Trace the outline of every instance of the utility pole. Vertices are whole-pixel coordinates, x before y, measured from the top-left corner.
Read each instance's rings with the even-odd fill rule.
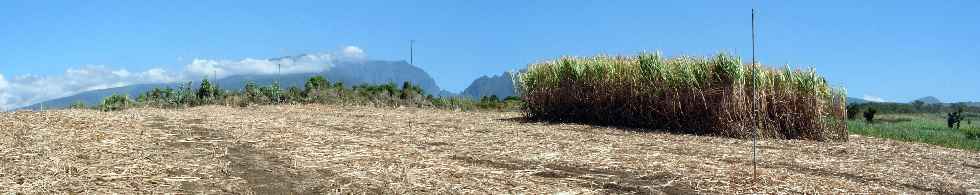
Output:
[[[414,65],[414,44],[415,40],[410,40],[410,64],[413,65]]]
[[[758,69],[756,58],[756,45],[755,22],[755,11],[756,10],[752,9],[751,20],[751,25],[752,49],[752,53],[751,80],[752,84],[751,97],[751,112],[750,117],[752,124],[751,126],[753,131],[753,157],[752,155],[753,163],[753,183],[754,185],[758,177],[757,176],[757,147],[758,131],[756,103],[757,98],[756,95],[757,91],[756,80],[756,73]]]
[[[276,92],[276,104],[280,104],[281,103],[281,99],[280,95],[281,91],[279,88],[280,88],[281,72],[281,63],[277,63],[277,77],[275,82],[275,86],[278,87],[274,90],[278,90]]]
[[[212,90],[212,92],[211,97],[212,101],[217,102],[218,96],[219,91],[221,90],[218,82],[216,70],[213,70],[213,74],[211,79],[213,84],[211,87],[215,90]],[[208,89],[206,90],[210,90],[212,89]]]

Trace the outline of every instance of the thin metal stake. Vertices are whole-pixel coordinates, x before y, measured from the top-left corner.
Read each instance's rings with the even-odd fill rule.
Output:
[[[753,185],[758,180],[757,173],[757,144],[758,130],[756,118],[757,111],[756,108],[757,99],[756,94],[756,71],[758,71],[757,63],[756,58],[756,44],[755,21],[755,11],[756,10],[752,9],[751,19],[752,43],[752,67],[751,76],[752,80],[751,101],[751,107],[752,113],[749,115],[752,121],[753,137]]]

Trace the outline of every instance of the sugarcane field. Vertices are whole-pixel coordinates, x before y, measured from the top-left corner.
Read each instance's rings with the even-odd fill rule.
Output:
[[[980,36],[976,19],[980,1],[633,1],[299,1],[47,1],[0,2],[0,139],[0,195],[41,194],[273,194],[551,194],[555,195],[656,194],[939,194],[980,195]]]

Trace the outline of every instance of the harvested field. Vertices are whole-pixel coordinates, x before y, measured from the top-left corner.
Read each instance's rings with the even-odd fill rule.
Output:
[[[759,177],[753,188],[750,141],[738,139],[632,131],[628,129],[572,124],[553,124],[522,121],[520,113],[466,112],[409,108],[394,109],[321,105],[290,105],[241,108],[210,106],[180,110],[136,109],[114,112],[83,110],[1,113],[0,121],[0,192],[46,193],[122,193],[199,193],[220,194],[245,193],[270,194],[366,193],[370,194],[519,193],[548,193],[565,192],[591,194],[620,193],[743,193],[753,191],[776,193],[843,193],[847,192],[967,194],[980,192],[980,153],[923,144],[902,142],[851,135],[846,143],[797,140],[770,140],[761,142]]]

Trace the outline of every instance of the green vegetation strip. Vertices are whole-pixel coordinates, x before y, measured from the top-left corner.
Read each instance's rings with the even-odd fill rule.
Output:
[[[347,87],[342,82],[332,83],[323,76],[316,76],[308,79],[303,88],[291,87],[283,89],[276,82],[270,85],[262,86],[248,80],[242,90],[232,89],[222,89],[205,78],[196,89],[191,81],[180,85],[175,88],[156,88],[139,95],[135,100],[125,95],[115,94],[105,98],[100,104],[91,108],[106,111],[115,111],[135,107],[180,108],[208,105],[220,105],[245,107],[252,105],[285,104],[309,104],[313,103],[326,104],[361,105],[388,107],[408,106],[413,107],[426,107],[459,110],[516,110],[521,104],[518,97],[507,97],[503,99],[494,95],[483,97],[479,100],[472,99],[465,97],[436,97],[427,94],[419,86],[406,81],[400,87],[394,83],[382,84],[364,84]],[[75,109],[88,108],[81,101],[72,104],[69,108]]]
[[[903,141],[917,142],[930,144],[953,148],[980,151],[980,125],[974,124],[964,124],[958,129],[952,129],[947,127],[943,113],[920,113],[918,114],[887,114],[876,117],[875,122],[871,123],[861,120],[854,120],[848,121],[848,128],[851,133],[868,136],[885,138]]]

